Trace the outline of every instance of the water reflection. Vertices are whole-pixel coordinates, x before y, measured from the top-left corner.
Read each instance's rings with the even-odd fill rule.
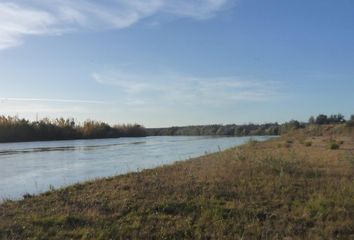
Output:
[[[33,148],[14,150],[0,150],[0,157],[2,156],[1,155],[22,154],[39,152],[64,151],[89,151],[96,150],[101,148],[101,149],[113,147],[121,145],[130,144],[135,144],[135,145],[147,143],[144,141],[139,141],[137,142],[126,143],[106,144],[101,145],[83,146],[74,146],[54,147],[47,147]]]

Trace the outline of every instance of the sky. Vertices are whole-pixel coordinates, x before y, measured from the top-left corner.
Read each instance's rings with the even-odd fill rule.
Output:
[[[282,122],[294,119],[305,121],[312,115],[341,113],[348,117],[354,113],[354,1],[346,0],[182,0],[0,0],[0,115],[15,115],[33,120],[37,118],[72,117],[81,122],[87,119],[99,120],[111,123],[138,123],[150,127],[163,127],[180,125]]]

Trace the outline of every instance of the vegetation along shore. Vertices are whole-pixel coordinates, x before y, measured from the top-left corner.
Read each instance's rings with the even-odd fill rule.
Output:
[[[77,124],[74,119],[68,119],[60,118],[53,120],[46,118],[36,121],[31,121],[17,117],[5,116],[0,116],[0,142],[11,142],[34,141],[64,140],[85,139],[109,138],[128,137],[141,137],[146,136],[146,132],[143,126],[136,124],[127,124],[110,126],[109,124],[102,122],[88,120],[81,124]]]
[[[280,124],[276,123],[254,124],[253,123],[237,125],[233,124],[221,125],[223,124],[202,125],[162,128],[147,128],[138,124],[118,124],[111,126],[104,122],[88,120],[78,124],[74,119],[70,119],[58,118],[53,120],[46,118],[36,121],[31,121],[17,117],[5,116],[0,116],[0,142],[44,141],[55,140],[93,139],[102,138],[136,137],[155,136],[245,136],[268,135],[280,135],[292,129],[303,128],[310,124],[322,125],[323,124],[337,124],[354,121],[354,115],[347,122],[342,114],[326,116],[328,115],[321,114],[316,117],[311,117],[307,123],[294,120]]]
[[[166,166],[134,173],[87,182],[56,190],[52,190],[38,196],[25,195],[22,201],[7,200],[0,205],[0,239],[354,239],[354,130],[352,122],[339,124],[310,124],[305,127],[291,130],[279,137],[265,142],[252,141],[243,146]]]

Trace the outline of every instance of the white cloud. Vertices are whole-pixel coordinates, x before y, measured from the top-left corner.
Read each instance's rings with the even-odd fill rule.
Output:
[[[109,73],[106,73],[102,74],[98,73],[94,73],[90,76],[98,83],[108,85],[112,85],[118,87],[124,91],[128,93],[139,93],[143,91],[152,87],[150,84],[146,84],[143,80],[142,82],[139,75],[132,74],[128,74],[121,72],[117,72],[111,73],[113,72]]]
[[[231,77],[211,77],[207,78],[191,76],[185,76],[174,73],[139,74],[118,70],[110,70],[99,73],[93,73],[91,76],[97,83],[116,87],[119,92],[124,94],[127,99],[136,99],[140,105],[144,102],[151,104],[169,104],[208,105],[233,104],[240,101],[247,102],[260,102],[270,100],[279,95],[279,83],[274,81],[263,81],[247,78],[243,78],[235,76]]]
[[[28,8],[24,8],[12,3],[0,3],[0,50],[18,45],[22,42],[22,36],[27,35],[40,35],[54,33],[49,27],[56,23],[56,19],[48,13],[44,11],[36,10]]]
[[[50,1],[46,0],[29,0],[24,4],[24,0],[13,0],[10,2],[0,2],[0,49],[3,49],[16,46],[22,43],[25,36],[32,35],[43,35],[62,34],[69,30],[89,29],[94,30],[98,30],[108,28],[114,28],[119,29],[129,27],[147,17],[159,14],[165,14],[198,19],[206,19],[214,16],[217,12],[221,10],[234,0],[128,0],[107,0],[103,1],[89,0],[54,0]]]

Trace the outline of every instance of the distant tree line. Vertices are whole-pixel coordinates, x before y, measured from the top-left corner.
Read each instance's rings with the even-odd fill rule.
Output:
[[[279,135],[280,125],[277,123],[268,123],[266,124],[252,124],[238,125],[234,124],[224,125],[207,125],[189,126],[181,127],[159,128],[153,128],[147,129],[147,134],[151,136],[204,136],[238,136],[261,135]]]
[[[46,118],[39,121],[30,121],[25,119],[21,119],[17,117],[4,116],[0,116],[0,142],[38,141],[55,140],[89,139],[104,138],[133,137],[139,137],[146,136],[146,131],[144,127],[138,124],[118,125],[111,126],[106,123],[102,122],[88,120],[81,125],[76,123],[73,119],[65,119],[61,118],[53,120]]]
[[[332,115],[328,116],[324,114],[321,114],[316,117],[311,117],[308,122],[300,122],[296,120],[292,120],[281,124],[276,123],[258,124],[251,124],[238,125],[234,124],[224,125],[219,124],[211,125],[205,125],[189,126],[181,127],[159,128],[153,128],[147,129],[147,135],[154,136],[206,136],[244,136],[267,135],[279,135],[294,130],[301,128],[304,128],[308,125],[313,124],[317,125],[330,124],[340,124],[345,123],[349,126],[354,126],[354,115],[351,116],[349,120],[345,120],[345,118],[342,114]]]

